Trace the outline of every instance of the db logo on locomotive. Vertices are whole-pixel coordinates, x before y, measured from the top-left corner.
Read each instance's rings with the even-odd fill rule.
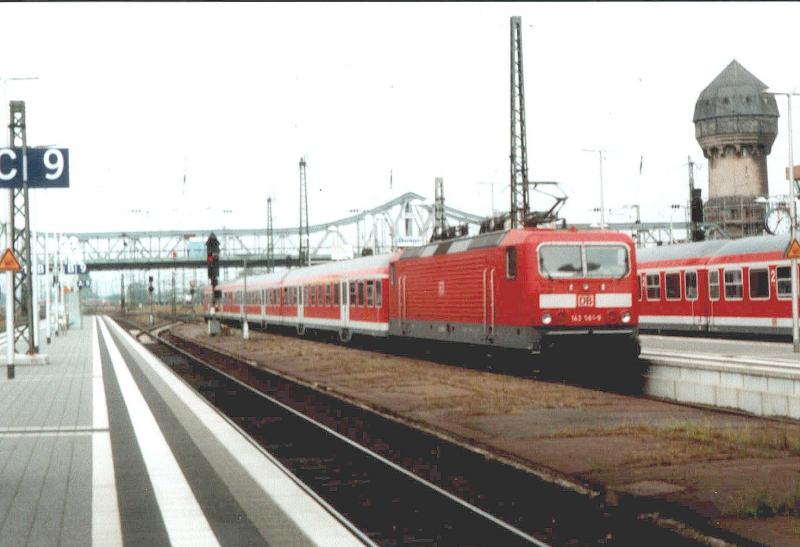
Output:
[[[595,301],[594,295],[588,294],[583,295],[578,295],[577,300],[577,307],[594,307]]]

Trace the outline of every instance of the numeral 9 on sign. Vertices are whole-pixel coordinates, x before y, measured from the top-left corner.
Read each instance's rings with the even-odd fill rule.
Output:
[[[64,170],[64,158],[62,153],[59,149],[51,148],[46,151],[44,155],[43,161],[45,169],[48,171],[44,176],[49,180],[55,180],[60,178]]]

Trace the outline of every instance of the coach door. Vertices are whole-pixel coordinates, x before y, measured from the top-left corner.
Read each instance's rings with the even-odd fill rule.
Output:
[[[301,324],[303,323],[304,315],[304,286],[300,285],[301,286],[296,287],[297,295],[297,315],[298,323]]]
[[[349,310],[349,290],[348,281],[346,280],[340,283],[341,296],[340,299],[340,313],[341,323],[343,328],[348,329],[350,325]]]

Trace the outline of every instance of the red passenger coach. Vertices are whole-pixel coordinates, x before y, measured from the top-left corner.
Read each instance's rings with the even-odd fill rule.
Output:
[[[574,344],[578,339],[589,338],[617,342],[625,349],[638,354],[637,310],[634,299],[637,281],[633,241],[628,236],[612,232],[586,232],[538,229],[519,229],[432,243],[423,247],[406,249],[390,263],[390,310],[389,331],[392,336],[430,339],[540,351],[562,341]]]
[[[791,335],[791,287],[790,262],[784,255],[790,240],[785,236],[758,236],[732,240],[720,240],[655,247],[639,250],[639,260],[641,313],[640,322],[643,329],[659,331],[724,332],[751,335]]]
[[[297,334],[304,334],[306,329],[336,331],[344,342],[349,340],[353,333],[387,336],[388,332],[388,304],[384,298],[388,276],[389,255],[382,255],[325,264],[248,278],[246,289],[243,279],[221,284],[222,302],[218,306],[217,316],[222,319],[240,321],[245,317],[254,324],[296,327]],[[210,288],[205,293],[206,310],[209,310]]]

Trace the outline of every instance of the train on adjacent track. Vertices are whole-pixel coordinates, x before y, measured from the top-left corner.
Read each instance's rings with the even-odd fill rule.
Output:
[[[749,336],[791,336],[791,265],[785,254],[789,241],[788,236],[757,236],[733,240],[713,240],[640,249],[638,253],[640,324],[642,330],[664,332],[726,333]]]
[[[636,252],[632,239],[626,235],[607,231],[586,231],[528,228],[493,232],[457,238],[404,249],[389,255],[378,255],[328,263],[225,282],[218,286],[220,297],[214,307],[210,287],[204,291],[205,315],[232,322],[248,321],[251,325],[293,327],[300,336],[310,330],[333,332],[345,343],[355,334],[387,337],[402,341],[427,340],[525,350],[539,354],[559,347],[578,348],[601,346],[621,356],[635,356],[639,354]]]

